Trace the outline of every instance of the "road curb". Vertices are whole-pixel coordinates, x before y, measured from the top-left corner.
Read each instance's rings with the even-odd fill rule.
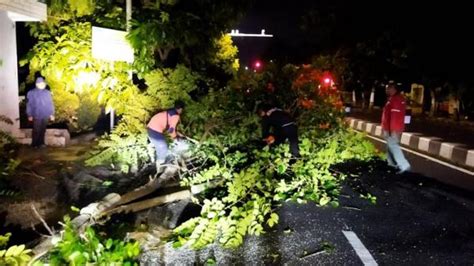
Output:
[[[429,136],[424,136],[423,134],[414,132],[403,132],[401,138],[401,145],[411,149],[434,157],[448,162],[466,169],[470,171],[474,170],[474,149],[469,150],[466,145],[459,143],[445,142],[440,138]],[[348,117],[346,120],[347,125],[356,130],[367,134],[374,137],[383,138],[382,133],[382,127],[378,124],[369,122],[364,120]]]

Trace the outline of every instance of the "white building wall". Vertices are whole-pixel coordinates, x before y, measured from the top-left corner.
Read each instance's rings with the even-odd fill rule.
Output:
[[[0,129],[4,130],[11,133],[16,136],[19,131],[19,114],[18,67],[16,41],[16,35],[15,22],[10,19],[6,11],[0,11],[0,89],[0,114],[4,115],[13,120],[14,124],[13,126],[4,123],[0,123]]]

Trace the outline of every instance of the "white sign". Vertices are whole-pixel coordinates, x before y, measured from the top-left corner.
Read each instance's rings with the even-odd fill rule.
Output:
[[[94,58],[100,59],[108,61],[124,61],[130,63],[134,61],[134,51],[126,39],[127,32],[97,27],[92,27],[92,54]]]
[[[404,118],[404,124],[410,124],[411,122],[411,115],[406,115]]]
[[[235,37],[264,37],[269,38],[273,37],[273,34],[267,34],[265,33],[265,29],[262,29],[260,34],[246,33],[240,33],[239,30],[231,30],[231,33],[229,33],[230,36]]]

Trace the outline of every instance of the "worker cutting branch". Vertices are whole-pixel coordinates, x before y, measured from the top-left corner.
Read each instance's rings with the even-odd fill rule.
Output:
[[[269,106],[270,105],[262,104],[257,108],[258,115],[262,118],[262,136],[264,140],[269,145],[277,145],[282,143],[288,140],[290,145],[290,151],[293,157],[296,158],[300,157],[299,151],[297,126],[293,118],[286,112],[278,108]]]

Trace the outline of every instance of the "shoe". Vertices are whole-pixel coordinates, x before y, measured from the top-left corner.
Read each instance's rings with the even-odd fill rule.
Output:
[[[387,163],[387,165],[389,168],[393,168],[397,169],[398,167],[397,166],[393,164]]]
[[[401,169],[396,173],[400,175],[406,173],[406,172],[410,172],[411,171],[411,167],[408,167],[404,169]]]

